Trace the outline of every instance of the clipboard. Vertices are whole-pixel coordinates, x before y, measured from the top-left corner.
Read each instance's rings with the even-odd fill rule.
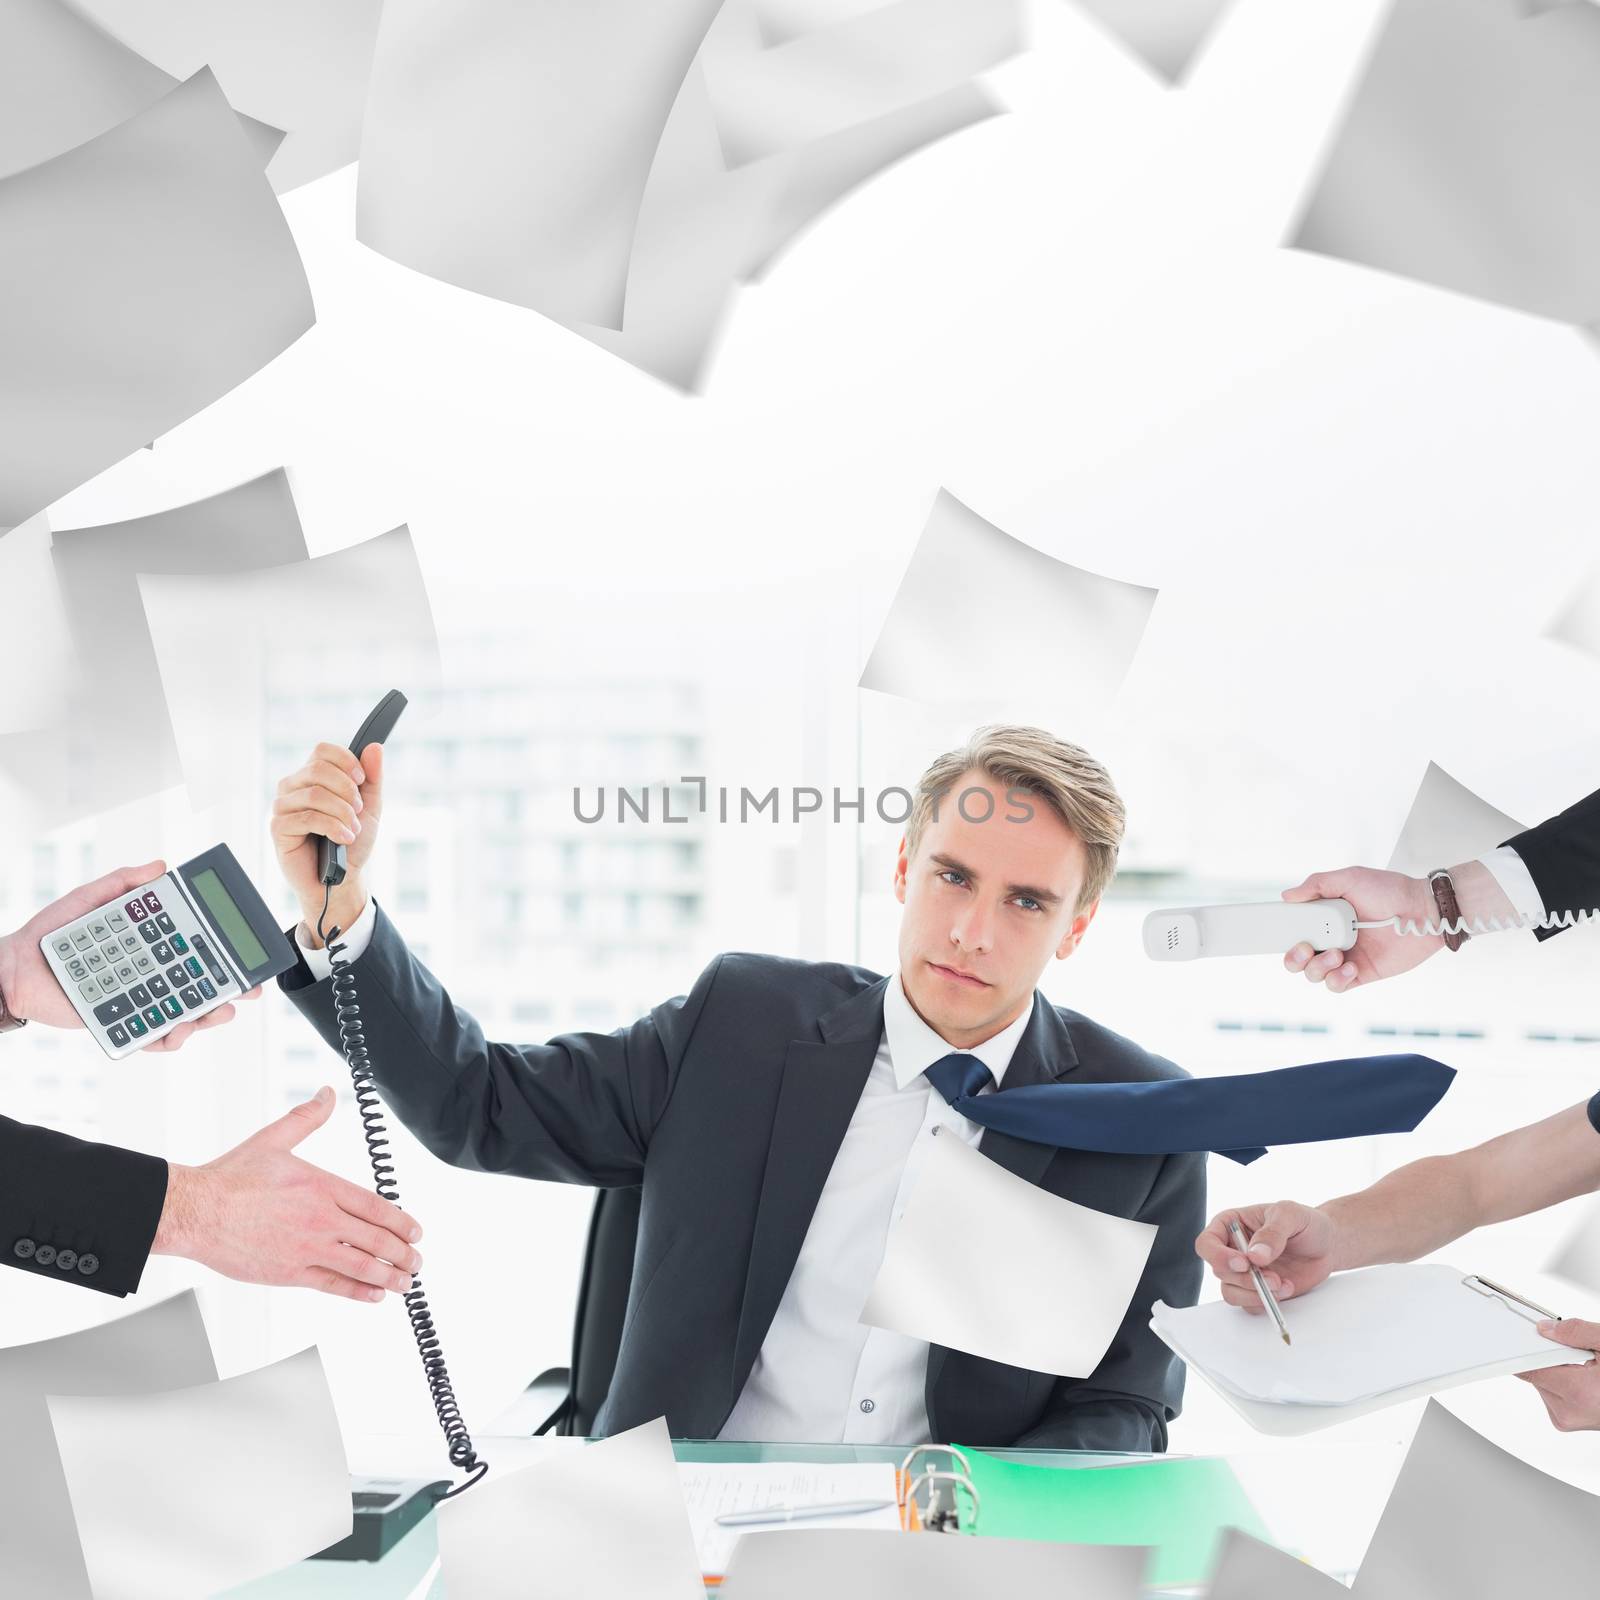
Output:
[[[1486,1277],[1438,1263],[1376,1266],[1338,1274],[1311,1294],[1286,1302],[1285,1313],[1295,1331],[1295,1345],[1287,1350],[1261,1322],[1219,1302],[1177,1310],[1156,1302],[1151,1329],[1257,1431],[1274,1436],[1298,1436],[1398,1404],[1485,1379],[1590,1359],[1591,1355],[1534,1335],[1530,1324],[1557,1314],[1519,1292]],[[1481,1302],[1491,1302],[1520,1321],[1503,1325]]]

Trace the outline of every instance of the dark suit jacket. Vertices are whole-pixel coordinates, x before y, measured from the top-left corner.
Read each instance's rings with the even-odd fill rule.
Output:
[[[112,1146],[83,1141],[58,1132],[0,1117],[0,1259],[5,1265],[123,1297],[136,1290],[165,1204],[168,1172],[166,1160]]]
[[[380,905],[370,946],[353,966],[366,1042],[387,1104],[438,1157],[465,1168],[601,1186],[643,1186],[633,1277],[615,1375],[594,1431],[610,1434],[664,1414],[675,1436],[715,1438],[740,1394],[790,1276],[819,1195],[880,1045],[885,979],[856,966],[732,952],[715,958],[684,994],[612,1033],[570,1032],[533,1046],[491,1042],[411,952]],[[1151,1302],[1194,1303],[1202,1276],[1192,1242],[1204,1224],[1204,1155],[1122,1156],[1059,1150],[988,1131],[981,1151],[1030,1182],[1097,1210],[1160,1225],[1151,1257],[1123,1324],[1098,1369],[1086,1380],[1063,1379],[936,1347],[930,1351],[925,1394],[933,1438],[975,1444],[1126,1450],[1162,1449],[1182,1396],[1182,1367],[1148,1329]],[[1038,994],[1004,1082],[1147,1080],[1183,1076],[1177,1068],[1077,1013],[1053,1007]],[[328,980],[314,983],[303,961],[278,983],[331,1046],[339,1046]]]
[[[1503,842],[1516,850],[1529,870],[1548,912],[1600,910],[1600,790],[1552,818]],[[1561,929],[1538,929],[1535,936],[1542,940],[1551,937]]]

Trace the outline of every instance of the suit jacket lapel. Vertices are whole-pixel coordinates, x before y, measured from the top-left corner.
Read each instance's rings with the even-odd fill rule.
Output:
[[[820,1194],[871,1070],[882,1037],[885,977],[825,1015],[817,1025],[822,1038],[792,1041],[788,1048],[774,1114],[738,1329],[730,1406],[742,1391],[790,1277]]]
[[[1032,1014],[1007,1067],[999,1093],[1022,1085],[1053,1083],[1075,1071],[1079,1063],[1070,1035],[1054,1007],[1035,989]],[[986,1129],[978,1146],[982,1154],[1029,1183],[1038,1184],[1058,1150],[1054,1147]],[[933,1436],[939,1438],[935,1421],[935,1388],[949,1351],[944,1346],[930,1346],[925,1395]]]

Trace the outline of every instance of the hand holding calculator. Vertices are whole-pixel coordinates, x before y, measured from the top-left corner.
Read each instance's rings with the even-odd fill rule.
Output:
[[[93,1038],[116,1060],[161,1039],[183,1023],[195,1021],[294,965],[294,951],[229,849],[222,844],[43,935],[39,943],[46,962]]]

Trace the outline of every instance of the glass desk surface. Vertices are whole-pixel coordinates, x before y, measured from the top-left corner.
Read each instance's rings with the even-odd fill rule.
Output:
[[[1312,1439],[1231,1453],[1225,1457],[1278,1544],[1347,1583],[1361,1560],[1404,1457],[1404,1442],[1326,1443]],[[307,1561],[225,1593],[229,1600],[449,1600],[438,1571],[435,1519],[430,1514],[378,1562]],[[906,1452],[902,1447],[674,1440],[674,1452],[681,1462],[899,1462]],[[442,1477],[443,1449],[438,1438],[368,1436],[349,1441],[351,1471],[407,1477]],[[997,1449],[984,1452],[1000,1459],[1067,1470],[1082,1470],[1180,1458],[1113,1453]],[[513,1472],[541,1457],[544,1442],[520,1437],[482,1436],[477,1443],[493,1474]],[[1204,1592],[1188,1589],[1151,1591],[1174,1596]]]

